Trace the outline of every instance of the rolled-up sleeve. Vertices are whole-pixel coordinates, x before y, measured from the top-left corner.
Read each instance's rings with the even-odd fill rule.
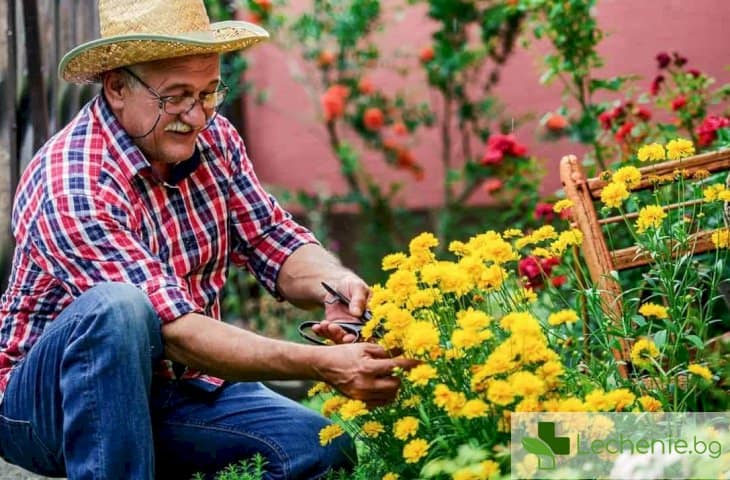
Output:
[[[121,208],[113,205],[101,205],[99,200],[89,196],[69,194],[61,197],[46,199],[36,218],[29,222],[27,241],[23,247],[39,266],[56,278],[72,296],[76,297],[93,286],[105,282],[121,282],[134,285],[146,293],[163,323],[170,322],[187,313],[201,310],[192,299],[184,280],[177,277],[171,267],[163,262],[148,249],[131,227],[130,214]]]
[[[285,261],[296,249],[305,244],[319,242],[310,231],[293,220],[291,214],[282,208],[275,198],[264,190],[255,174],[242,142],[234,142],[232,149],[232,176],[230,198],[232,252],[231,258],[234,264],[247,267],[267,290],[281,300],[281,296],[276,289],[276,282],[281,268]]]

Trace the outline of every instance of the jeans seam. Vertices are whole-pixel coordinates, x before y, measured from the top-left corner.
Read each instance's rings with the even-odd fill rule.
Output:
[[[14,424],[28,428],[33,438],[40,446],[48,457],[55,459],[57,459],[57,456],[53,454],[44,442],[40,438],[35,430],[31,421],[27,420],[14,419],[1,414],[0,415],[1,420],[11,424]]]
[[[285,478],[288,478],[290,468],[289,463],[290,461],[288,456],[284,450],[278,444],[258,435],[249,432],[223,425],[198,422],[184,422],[166,421],[165,424],[170,425],[214,430],[221,431],[255,439],[266,445],[274,451],[280,458],[282,462]]]
[[[89,400],[89,405],[93,408],[90,408],[90,415],[92,418],[92,422],[98,425],[98,418],[96,414],[98,401],[92,394],[93,388],[89,389],[87,387],[85,394]],[[104,460],[104,456],[102,451],[98,451],[97,460],[95,463],[95,478],[102,478],[101,472],[105,470],[101,468]],[[89,367],[89,351],[84,348],[82,357],[84,373],[83,375],[86,379],[90,376],[87,374]],[[101,433],[97,429],[93,434],[94,437],[101,450],[103,450],[103,445]]]

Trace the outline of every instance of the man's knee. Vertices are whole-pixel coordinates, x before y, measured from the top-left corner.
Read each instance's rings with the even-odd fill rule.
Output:
[[[90,317],[94,322],[93,329],[99,329],[99,333],[111,340],[117,340],[122,344],[129,344],[135,341],[143,341],[154,345],[161,343],[160,321],[148,297],[143,291],[132,285],[123,283],[110,282],[97,285],[84,293],[78,300],[89,300],[93,302],[95,311]]]

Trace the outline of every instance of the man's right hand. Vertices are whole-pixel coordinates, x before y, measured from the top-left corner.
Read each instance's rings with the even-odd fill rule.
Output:
[[[400,368],[407,371],[417,365],[418,361],[401,357],[393,358],[380,346],[372,343],[354,343],[319,348],[322,352],[322,356],[315,367],[323,380],[331,385],[347,397],[363,401],[370,408],[387,404],[394,400],[400,386],[400,378],[394,375],[394,369]]]

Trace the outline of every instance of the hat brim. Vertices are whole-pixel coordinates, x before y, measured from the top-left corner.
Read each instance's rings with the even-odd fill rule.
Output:
[[[152,61],[193,55],[228,52],[245,49],[269,38],[268,32],[257,25],[242,21],[226,21],[212,24],[210,32],[196,32],[172,36],[168,35],[136,34],[107,37],[82,44],[67,53],[61,61],[58,68],[59,76],[68,82],[81,84],[99,82],[101,73],[125,66]]]

